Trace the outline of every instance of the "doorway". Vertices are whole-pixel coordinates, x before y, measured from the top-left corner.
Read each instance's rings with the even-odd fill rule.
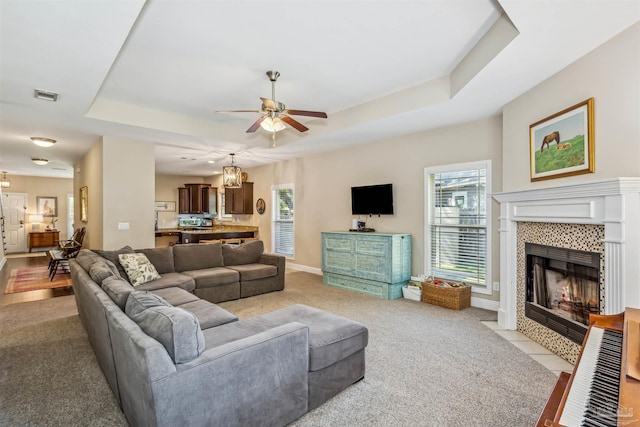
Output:
[[[2,195],[2,209],[4,217],[5,249],[7,253],[21,253],[26,252],[25,214],[27,207],[27,195],[24,193],[7,193]]]

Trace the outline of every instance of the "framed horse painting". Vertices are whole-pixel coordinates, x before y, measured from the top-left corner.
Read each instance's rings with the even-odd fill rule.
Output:
[[[530,125],[530,167],[531,181],[537,181],[595,172],[594,129],[593,111],[594,107],[594,97],[584,101]]]

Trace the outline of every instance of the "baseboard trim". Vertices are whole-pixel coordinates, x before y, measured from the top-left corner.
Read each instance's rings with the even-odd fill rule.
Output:
[[[313,274],[322,275],[322,270],[319,268],[311,267],[304,265],[303,265],[287,262],[286,264],[286,268],[289,268],[294,270],[307,272]]]
[[[488,300],[483,298],[471,297],[471,306],[497,312],[500,308],[499,301]]]

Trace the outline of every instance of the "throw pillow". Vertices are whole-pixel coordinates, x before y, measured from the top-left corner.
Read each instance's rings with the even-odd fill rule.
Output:
[[[162,298],[145,291],[134,291],[130,293],[124,312],[148,335],[163,345],[175,364],[189,362],[203,353],[205,349],[204,337],[197,319],[194,314],[180,308],[171,306]]]
[[[145,255],[141,253],[134,253],[132,254],[119,254],[119,261],[125,270],[131,284],[135,286],[152,281],[153,280],[160,279],[161,277],[153,265]]]

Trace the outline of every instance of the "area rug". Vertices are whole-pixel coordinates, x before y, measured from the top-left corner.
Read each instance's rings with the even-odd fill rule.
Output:
[[[5,289],[4,294],[16,293],[37,290],[58,288],[63,287],[67,287],[72,285],[70,274],[59,271],[55,276],[53,281],[49,281],[49,271],[47,266],[37,266],[33,267],[12,269],[8,282]]]

